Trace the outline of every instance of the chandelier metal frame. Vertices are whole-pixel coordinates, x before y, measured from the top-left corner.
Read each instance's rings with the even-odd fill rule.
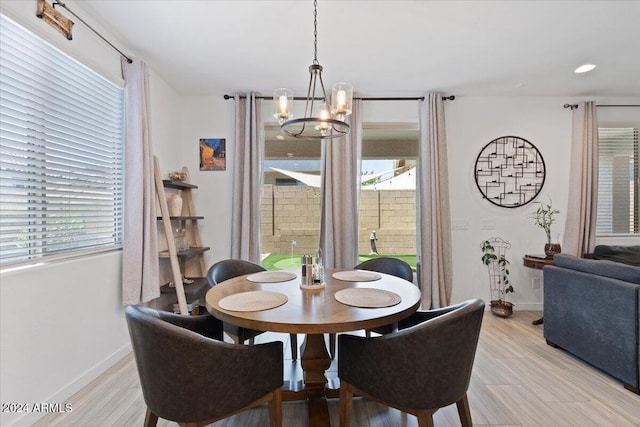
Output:
[[[294,98],[281,95],[277,95],[278,91],[291,92],[286,89],[277,89],[274,93],[275,117],[279,119],[281,132],[294,138],[307,140],[330,139],[338,138],[347,135],[350,131],[350,125],[344,120],[351,111],[343,109],[346,99],[341,100],[343,108],[333,108],[326,91],[322,77],[323,68],[317,58],[317,0],[314,0],[314,57],[313,62],[309,67],[310,74],[305,106],[304,116],[300,118],[291,118],[290,105],[287,101]],[[314,110],[317,106],[315,101],[324,102],[324,108],[319,115],[314,116]],[[315,97],[319,85],[322,97]],[[345,96],[352,97],[352,92]],[[349,107],[352,99],[348,98]],[[341,91],[344,98],[345,92]]]

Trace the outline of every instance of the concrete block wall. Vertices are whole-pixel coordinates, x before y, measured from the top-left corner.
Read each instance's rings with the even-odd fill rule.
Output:
[[[296,242],[293,252],[297,254],[306,253],[316,253],[319,244],[320,204],[320,189],[304,186],[284,186],[264,185],[261,213],[262,239],[262,253],[292,253],[292,241]],[[416,203],[414,190],[382,190],[380,191],[362,191],[360,200],[359,243],[359,253],[367,255],[370,251],[370,236],[372,231],[376,231],[377,239],[376,244],[379,254],[411,254],[416,252]]]
[[[316,253],[319,246],[320,202],[320,191],[311,187],[303,186],[284,186],[264,185],[263,200],[261,211],[262,241],[262,253],[291,253],[292,241],[296,241],[297,245],[294,249],[294,253]]]

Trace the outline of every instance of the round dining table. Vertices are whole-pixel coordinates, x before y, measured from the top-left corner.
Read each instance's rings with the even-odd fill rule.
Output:
[[[321,285],[307,289],[301,287],[301,272],[292,270],[268,272],[240,276],[225,281],[211,288],[206,295],[206,308],[214,316],[225,322],[247,328],[264,331],[306,334],[302,347],[301,364],[304,374],[304,379],[301,385],[285,382],[283,389],[283,400],[307,400],[310,426],[330,426],[326,397],[337,397],[339,389],[329,387],[325,371],[331,366],[331,358],[326,347],[323,334],[344,332],[375,328],[395,323],[409,316],[417,310],[421,301],[421,294],[417,286],[405,280],[391,275],[361,270],[339,270],[325,269]]]

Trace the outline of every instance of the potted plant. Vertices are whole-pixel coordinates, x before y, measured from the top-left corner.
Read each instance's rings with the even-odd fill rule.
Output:
[[[533,214],[535,225],[543,229],[547,237],[547,241],[545,245],[545,254],[547,258],[553,258],[553,255],[561,252],[561,245],[557,242],[553,243],[551,237],[551,226],[555,221],[554,215],[558,214],[559,210],[553,208],[551,199],[549,197],[549,203],[546,204],[542,202],[535,202],[538,206],[538,207]]]
[[[482,255],[481,259],[483,264],[487,266],[489,277],[491,296],[491,302],[490,304],[492,313],[500,317],[510,317],[513,312],[513,304],[505,299],[508,293],[513,293],[514,289],[509,280],[509,262],[505,255],[506,249],[510,248],[510,243],[500,238],[493,238],[488,240],[483,241],[481,245]]]

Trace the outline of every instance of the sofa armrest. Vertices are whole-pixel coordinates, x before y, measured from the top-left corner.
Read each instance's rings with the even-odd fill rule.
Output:
[[[630,283],[616,279],[561,267],[547,266],[544,270],[544,335],[546,339],[629,384],[638,387],[638,374],[640,367],[638,361],[639,342],[638,329],[640,320],[638,309],[640,285]]]

